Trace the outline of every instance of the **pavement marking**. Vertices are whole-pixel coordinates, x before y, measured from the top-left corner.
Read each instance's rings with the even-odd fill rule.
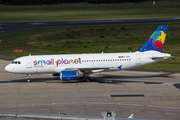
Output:
[[[26,78],[28,76],[23,76],[21,77],[12,79],[4,80],[0,80],[0,82],[4,82],[8,81],[17,80],[22,78]],[[9,73],[2,73],[3,74],[11,74]],[[0,74],[1,74],[1,73],[0,73]]]
[[[179,112],[179,110],[171,110],[165,109],[165,111],[170,111],[175,112]]]
[[[165,93],[168,92],[167,89],[166,91],[162,91],[161,93]]]
[[[4,72],[0,71],[0,74],[11,74],[7,72],[2,71]]]
[[[162,91],[152,91],[154,92],[150,91],[135,91],[137,92],[133,91],[131,92],[127,91],[123,91],[117,92],[116,91],[112,92],[98,92],[94,91],[96,92],[56,92],[52,93],[54,92],[50,93],[52,92],[48,93],[42,93],[44,92],[40,93],[42,92],[36,93],[18,93],[10,94],[12,93],[7,93],[3,94],[5,93],[0,93],[0,95],[44,95],[48,94],[49,96],[49,94],[56,95],[63,95],[67,94],[65,95],[72,94],[101,94],[105,93],[112,94],[123,94],[128,93],[128,94],[143,93],[158,93]],[[22,76],[24,77],[20,77],[15,79],[8,79],[10,80],[14,80],[22,78],[26,78],[28,76]],[[174,93],[178,92],[179,94],[179,90],[174,90],[176,91],[167,91],[170,93]],[[134,105],[139,106],[140,106],[142,105],[136,104]],[[9,80],[5,80],[3,81],[7,81]],[[26,84],[30,84],[32,83],[28,83]],[[150,107],[152,106],[150,105],[149,105]],[[180,102],[179,100],[178,102]]]
[[[46,23],[31,23],[31,25],[41,25]]]
[[[145,106],[143,105],[134,105],[137,106]]]
[[[157,112],[149,111],[146,112],[149,113],[157,114]]]
[[[122,106],[120,107],[125,108],[129,108],[133,109],[134,107]]]
[[[172,115],[176,115],[176,113],[166,113],[164,114]]]
[[[125,105],[134,106],[137,104],[132,104],[120,103],[106,102],[61,102],[59,103],[47,103],[33,104],[19,105],[15,106],[17,105],[9,106],[4,106],[0,107],[1,108],[8,108],[19,107],[23,107],[36,106],[51,105],[58,105],[61,106],[59,105],[70,104],[79,104],[77,103],[81,104],[85,103],[83,104],[92,104],[90,105],[95,104],[103,104],[118,105]],[[151,107],[166,108],[171,108],[180,109],[180,107],[175,107],[161,106],[155,106],[151,105]],[[146,107],[149,105],[142,105]]]
[[[99,109],[103,109],[103,110],[107,108],[96,108]]]
[[[47,109],[39,109],[40,111],[43,110],[49,110]]]
[[[163,104],[157,106],[162,106],[171,104],[175,103],[180,102],[180,100],[176,101],[170,102]]]
[[[156,108],[145,108],[151,110],[156,110]]]

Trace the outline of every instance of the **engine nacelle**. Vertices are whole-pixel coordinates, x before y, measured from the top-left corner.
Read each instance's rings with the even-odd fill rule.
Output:
[[[74,80],[80,77],[83,77],[83,74],[77,71],[61,71],[60,76],[60,80],[67,81]]]

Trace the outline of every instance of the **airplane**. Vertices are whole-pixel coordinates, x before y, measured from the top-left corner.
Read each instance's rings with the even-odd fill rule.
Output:
[[[65,81],[75,80],[80,78],[84,78],[84,80],[89,81],[90,83],[91,79],[89,76],[90,74],[98,72],[111,71],[125,70],[134,68],[153,63],[158,62],[162,60],[167,59],[171,57],[171,54],[166,53],[162,53],[163,48],[167,31],[168,25],[160,25],[154,32],[144,45],[143,45],[141,49],[135,52],[125,53],[107,53],[85,54],[70,54],[48,55],[32,55],[21,57],[16,59],[10,64],[5,67],[5,70],[12,73],[16,73],[27,74],[28,76],[28,82],[30,82],[30,78],[31,74],[52,73],[53,75],[57,75],[57,73],[60,77],[60,80]]]
[[[62,113],[56,114],[50,114],[34,113],[29,113],[13,112],[0,112],[0,118],[24,118],[29,119],[27,118],[34,119],[47,119],[54,120],[52,119],[67,120],[155,120],[153,119],[149,119],[135,118],[133,117],[134,113],[132,113],[129,117],[125,118],[116,117],[115,118],[116,114],[114,111],[108,110],[104,110],[106,111],[102,111],[101,115],[103,116],[89,116],[73,115],[67,115],[63,113],[61,114]]]

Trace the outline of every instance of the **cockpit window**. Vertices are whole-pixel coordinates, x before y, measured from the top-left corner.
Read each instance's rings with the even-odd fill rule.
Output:
[[[19,61],[13,61],[12,64],[21,64],[21,62]]]

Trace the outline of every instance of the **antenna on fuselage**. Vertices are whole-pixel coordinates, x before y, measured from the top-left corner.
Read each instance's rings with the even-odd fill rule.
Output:
[[[102,51],[102,55],[104,52],[105,51]]]
[[[31,56],[31,54],[28,55]]]

